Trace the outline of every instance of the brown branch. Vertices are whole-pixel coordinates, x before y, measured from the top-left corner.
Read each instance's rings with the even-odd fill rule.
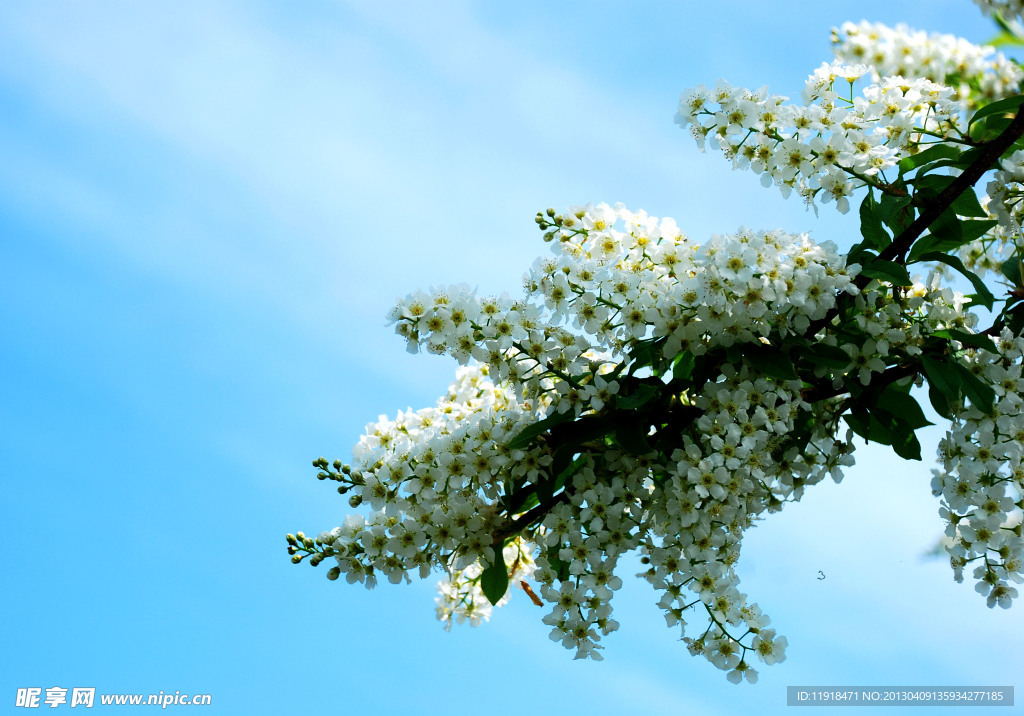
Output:
[[[920,369],[919,363],[912,363],[907,365],[893,366],[872,379],[864,388],[884,387],[903,379],[917,374]],[[810,386],[801,390],[801,396],[807,403],[812,403],[842,395],[850,391],[843,386],[835,388],[830,381],[828,383]]]
[[[930,202],[914,222],[900,233],[879,255],[879,259],[896,261],[902,264],[906,253],[914,242],[964,191],[973,186],[1024,133],[1024,110],[1020,110],[1007,128],[996,139],[977,145],[983,152],[962,173]]]
[[[545,515],[554,507],[561,502],[568,500],[570,495],[567,487],[562,492],[543,503],[538,505],[523,515],[519,519],[506,523],[492,534],[492,544],[498,544],[507,538],[520,532]]]

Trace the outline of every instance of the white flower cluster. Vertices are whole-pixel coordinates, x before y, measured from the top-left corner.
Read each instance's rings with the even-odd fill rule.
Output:
[[[998,13],[1007,21],[1017,20],[1020,21],[1024,12],[1024,1],[1020,0],[973,0],[985,14],[990,15]]]
[[[852,97],[852,84],[868,70],[863,65],[849,66],[837,62],[823,65],[808,78],[803,95],[804,104],[784,104],[788,98],[770,94],[763,88],[757,92],[720,81],[712,90],[703,85],[683,92],[674,121],[684,128],[689,127],[702,151],[708,144],[723,151],[737,169],[749,169],[760,175],[763,186],[777,185],[786,197],[794,188],[812,207],[817,198],[823,203],[835,202],[839,211],[846,213],[854,189],[877,180],[881,172],[895,165],[920,138],[921,131],[942,135],[957,123],[960,107],[953,99],[953,89],[922,78],[886,77],[864,89],[860,96]],[[848,80],[851,96],[843,97],[834,88],[838,79]]]
[[[876,83],[886,77],[924,78],[955,89],[954,97],[975,109],[979,100],[986,102],[1017,94],[1024,75],[1020,67],[990,46],[978,46],[951,34],[927,33],[911,29],[902,24],[892,28],[880,23],[861,22],[856,24],[848,22],[832,32],[833,53],[842,62],[867,64]]]
[[[370,425],[353,450],[351,505],[368,504],[373,510],[368,519],[351,515],[342,526],[317,538],[328,547],[348,582],[365,582],[370,589],[375,585],[377,572],[386,575],[391,583],[401,582],[414,569],[425,578],[435,565],[459,572],[479,561],[493,563],[495,547],[492,536],[501,521],[498,504],[501,486],[492,477],[503,469],[515,477],[539,470],[541,466],[506,448],[509,438],[536,418],[530,406],[518,403],[509,390],[499,389],[486,376],[486,368],[464,367],[436,407],[401,413],[392,421],[385,416]],[[463,572],[462,582],[477,576]]]
[[[701,604],[711,619],[707,629],[697,639],[686,639],[692,654],[702,654],[733,681],[756,681],[757,674],[746,657],[751,650],[768,665],[784,659],[785,638],[774,639],[774,631],[765,629],[770,620],[740,592],[734,567],[739,557],[742,534],[763,512],[779,510],[784,501],[799,500],[805,487],[816,483],[831,473],[838,482],[842,466],[853,464],[851,444],[833,439],[837,419],[834,402],[822,401],[812,406],[801,399],[800,381],[772,381],[745,365],[738,371],[727,365],[716,381],[708,383],[693,403],[702,413],[693,432],[685,435],[667,463],[656,467],[655,489],[649,502],[641,545],[648,571],[642,575],[662,594],[659,604],[669,626],[679,625],[685,630],[684,612]],[[805,444],[789,440],[802,424],[809,428]],[[741,638],[749,633],[755,636],[748,646]]]
[[[919,356],[928,335],[941,328],[972,328],[962,295],[920,283],[899,294],[873,280],[860,292],[854,282],[859,267],[847,265],[832,245],[811,243],[805,235],[741,230],[697,245],[672,220],[603,205],[537,216],[555,255],[537,261],[526,277],[527,299],[479,298],[461,287],[414,293],[397,304],[390,317],[409,345],[452,355],[465,365],[436,407],[382,418],[370,425],[353,451],[353,463],[331,477],[347,484],[351,506],[370,505],[370,517],[349,516],[342,527],[320,534],[314,562],[332,557],[336,564],[329,576],[373,586],[379,573],[396,583],[440,566],[449,576],[439,587],[436,615],[446,624],[489,619],[492,603],[484,596],[486,571],[502,556],[510,589],[519,586],[537,605],[547,604],[551,637],[583,658],[600,659],[601,637],[618,629],[610,601],[623,582],[616,573],[621,555],[639,549],[669,626],[680,625],[691,653],[703,655],[735,682],[757,680],[751,652],[767,665],[785,659],[786,640],[767,627],[770,619],[738,589],[737,563],[743,532],[765,513],[801,498],[806,487],[853,464],[851,435],[837,439],[850,386],[867,384],[893,363],[892,355]],[[715,367],[697,392],[677,390],[669,403],[686,414],[673,428],[668,448],[626,449],[617,433],[574,444],[568,461],[559,462],[558,446],[543,439],[527,444],[515,439],[527,428],[546,418],[601,420],[638,378],[627,370],[631,353],[644,343],[662,346],[665,359],[743,348]],[[814,368],[815,388],[762,369],[756,351],[791,335],[801,341],[813,322],[825,318],[841,292],[852,294],[856,315],[846,334],[867,336],[863,341],[819,335],[818,342],[849,358]],[[707,628],[687,638],[684,614],[695,607],[707,615]],[[641,446],[659,438],[660,422],[634,436]],[[670,391],[671,373],[655,392]]]
[[[987,188],[1001,199],[995,202],[988,196],[979,197],[979,202],[991,218],[999,222],[981,237],[960,247],[958,253],[966,268],[984,278],[988,272],[992,272],[1003,278],[1001,271],[1002,264],[1020,252],[1022,246],[1020,224],[1024,217],[1024,185],[1019,182],[1009,182],[1004,179],[995,179]]]
[[[462,624],[468,620],[473,627],[490,618],[494,606],[504,605],[511,598],[511,589],[493,606],[486,597],[480,585],[481,578],[484,568],[478,561],[462,569],[452,569],[436,587],[440,595],[436,600],[437,619],[443,622],[446,630],[450,631],[453,621]],[[527,582],[537,567],[532,556],[535,550],[533,545],[517,539],[506,545],[503,551],[503,560],[506,565],[510,565],[509,586],[518,585],[525,590],[532,591]]]
[[[593,373],[592,363],[599,351],[618,352],[646,337],[668,337],[664,355],[673,356],[685,349],[698,356],[715,347],[755,341],[769,333],[803,331],[835,305],[838,292],[857,293],[853,281],[859,266],[846,267],[833,243],[815,244],[805,235],[741,230],[735,235],[713,236],[705,245],[690,241],[670,218],[659,220],[645,214],[603,204],[560,215],[548,235],[555,256],[537,260],[525,281],[528,292],[542,304],[493,298],[478,299],[461,287],[410,295],[390,314],[398,332],[414,346],[425,343],[432,351],[449,354],[464,363],[471,357],[490,366],[490,375],[499,381],[514,376],[522,384],[538,376],[563,377],[551,398],[563,410],[567,401],[580,412],[584,407],[599,409],[618,388],[613,381],[606,385],[599,374],[586,386],[578,382]]]
[[[941,442],[939,450],[944,463],[942,472],[936,471],[932,484],[933,492],[942,498],[940,513],[947,522],[946,535],[953,541],[947,548],[957,581],[962,581],[964,568],[972,567],[977,591],[987,598],[988,605],[1008,608],[1019,592],[1011,584],[1024,582],[1024,542],[1021,525],[1021,509],[1024,504],[1024,381],[1022,377],[1022,358],[1024,339],[1004,330],[996,345],[998,354],[981,349],[968,351],[964,359],[974,374],[984,379],[995,391],[997,398],[992,414],[986,415],[973,405],[963,407],[955,416],[952,428]]]
[[[1005,232],[1016,237],[1021,235],[1021,228],[1024,221],[1024,150],[1019,150],[1001,161],[1001,168],[995,172],[987,188],[990,200],[987,209],[994,215]]]

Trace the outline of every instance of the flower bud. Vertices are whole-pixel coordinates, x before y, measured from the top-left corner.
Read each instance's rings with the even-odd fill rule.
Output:
[[[342,461],[341,463],[340,459],[336,459],[333,464],[335,470],[340,470],[342,466]]]
[[[293,555],[291,560],[293,564],[299,564],[302,560],[303,559],[302,555],[294,554],[296,555]]]
[[[327,573],[327,578],[332,581],[337,580],[340,575],[341,571],[339,567],[335,566],[330,569]]]
[[[289,534],[286,535],[286,541],[291,545],[297,545],[296,539],[295,535],[289,533]]]
[[[350,507],[355,508],[359,507],[363,500],[362,496],[359,494],[353,494],[349,499],[349,503]]]

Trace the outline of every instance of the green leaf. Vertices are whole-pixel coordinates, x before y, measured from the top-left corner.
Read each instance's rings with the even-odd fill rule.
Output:
[[[969,135],[974,142],[981,143],[989,142],[995,139],[1007,129],[1013,120],[1013,115],[1006,115],[1001,114],[994,116],[990,116],[972,125],[969,131]]]
[[[922,356],[922,363],[926,376],[933,387],[954,401],[960,396],[961,379],[958,372],[948,360],[939,360],[930,356]]]
[[[977,303],[991,310],[995,298],[982,279],[974,273],[968,270],[958,257],[937,252],[929,252],[917,258],[916,261],[935,261],[943,263],[955,269],[967,278],[972,284],[976,291]]]
[[[505,595],[508,589],[509,580],[507,568],[504,562],[503,552],[504,542],[495,546],[495,562],[484,569],[480,576],[480,586],[485,596],[492,605],[496,605]]]
[[[1024,43],[1021,38],[1018,37],[1010,32],[1002,31],[997,35],[984,43],[984,45],[998,48],[1006,46],[1018,46]]]
[[[913,155],[906,157],[900,161],[899,166],[900,173],[905,173],[934,161],[942,159],[953,159],[959,156],[960,152],[954,147],[948,144],[935,144]]]
[[[676,380],[686,381],[692,376],[695,365],[695,357],[690,351],[684,351],[675,357],[673,365],[673,378]]]
[[[971,117],[968,125],[969,127],[984,118],[997,115],[1014,114],[1018,111],[1024,99],[1024,95],[1018,95],[991,103],[980,109]]]
[[[535,423],[528,426],[518,433],[508,444],[509,449],[522,449],[528,447],[536,437],[546,432],[551,428],[559,424],[571,419],[574,413],[570,410],[563,413],[555,413]]]
[[[615,403],[618,408],[626,410],[634,410],[644,405],[660,393],[659,386],[664,385],[659,382],[657,386],[649,382],[641,382],[634,391],[625,396],[618,395]]]
[[[952,411],[948,394],[938,389],[935,384],[930,382],[929,385],[929,398],[933,407],[940,416],[947,419],[953,419]]]
[[[892,425],[892,438],[891,442],[894,452],[899,456],[905,459],[920,461],[922,459],[921,452],[921,446],[913,430],[901,421],[895,420]]]
[[[967,243],[979,238],[985,234],[998,223],[996,220],[963,220],[960,222],[963,243]]]
[[[656,375],[660,372],[659,368],[662,357],[662,351],[665,340],[664,338],[659,338],[639,341],[629,350],[630,364],[629,372],[631,374],[644,367],[651,366]]]
[[[763,374],[778,380],[793,380],[798,378],[791,360],[784,352],[777,348],[757,343],[752,343],[743,347],[743,356],[751,366]]]
[[[1022,281],[1021,264],[1022,260],[1020,254],[1016,254],[1005,261],[1000,266],[1000,270],[1004,277],[1013,285],[1017,287],[1022,287]]]
[[[911,286],[912,282],[906,268],[902,265],[896,262],[879,259],[876,259],[861,267],[861,274],[866,275],[867,277],[886,281],[895,286]]]
[[[560,545],[555,545],[548,548],[546,554],[549,565],[559,580],[564,582],[570,578],[570,562],[561,559],[558,555],[560,549]]]
[[[912,200],[911,196],[894,196],[886,193],[882,198],[879,207],[879,215],[884,223],[896,234],[903,231],[914,221],[914,209],[911,205]]]
[[[649,454],[653,450],[646,438],[650,427],[643,421],[630,418],[626,418],[615,428],[615,439],[623,449],[632,455],[637,456]]]
[[[951,184],[957,177],[943,174],[924,174],[916,177],[908,182],[914,184],[916,192],[927,197],[933,197],[938,195]]]
[[[919,256],[925,253],[936,252],[944,253],[948,251],[957,249],[966,242],[963,237],[962,224],[968,223],[957,218],[955,214],[947,209],[934,220],[929,227],[929,234],[921,238],[914,243],[908,256],[908,263],[915,262]]]
[[[875,415],[871,414],[861,405],[857,405],[852,408],[850,413],[843,416],[844,419],[853,430],[865,440],[885,445],[891,445],[891,437],[886,427]]]
[[[819,343],[814,343],[801,348],[800,351],[802,355],[812,363],[820,364],[830,368],[843,369],[849,366],[851,362],[849,354],[840,347]]]
[[[973,334],[957,329],[943,329],[945,330],[935,331],[932,335],[944,338],[956,340],[965,345],[983,349],[998,355],[998,350],[995,344],[988,336],[981,334]]]
[[[866,244],[878,250],[883,249],[893,241],[884,228],[872,195],[869,193],[862,202],[860,208],[861,232]]]
[[[875,406],[890,415],[895,419],[904,423],[912,430],[933,424],[925,416],[920,406],[912,396],[892,386],[888,386],[885,390],[880,393]]]
[[[952,202],[951,207],[955,213],[961,216],[974,217],[988,217],[988,214],[981,205],[973,188],[969,187]]]
[[[960,374],[963,393],[971,402],[974,406],[986,414],[991,414],[995,400],[995,394],[992,387],[983,382],[968,369],[958,363],[953,363]]]

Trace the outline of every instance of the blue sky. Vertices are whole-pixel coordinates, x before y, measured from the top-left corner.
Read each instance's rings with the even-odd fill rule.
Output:
[[[7,3],[0,28],[0,462],[7,486],[0,521],[5,544],[0,699],[12,704],[18,687],[95,687],[99,693],[209,692],[209,714],[440,713],[462,708],[490,713],[781,713],[787,685],[1021,685],[1022,609],[989,611],[970,584],[956,585],[945,561],[921,559],[942,530],[929,483],[937,431],[924,435],[926,461],[913,464],[868,448],[840,486],[824,484],[747,534],[739,570],[743,588],[790,641],[786,663],[762,669],[758,685],[735,687],[707,663],[691,658],[661,617],[645,584],[627,577],[616,608],[622,630],[608,639],[603,663],[582,663],[548,639],[539,609],[518,598],[482,627],[444,632],[433,616],[434,580],[367,592],[288,561],[283,534],[302,529],[312,534],[341,523],[349,508],[309,465],[316,456],[345,459],[365,424],[383,413],[432,404],[451,379],[455,364],[434,356],[409,356],[383,320],[395,299],[417,288],[466,281],[486,292],[519,293],[521,274],[545,249],[532,218],[539,209],[606,200],[674,217],[689,235],[778,227],[849,245],[858,231],[853,217],[813,216],[715,155],[702,155],[671,120],[682,89],[717,79],[797,95],[807,74],[829,56],[829,28],[846,20],[902,21],[983,42],[994,30],[969,2],[611,3],[178,2]]]

